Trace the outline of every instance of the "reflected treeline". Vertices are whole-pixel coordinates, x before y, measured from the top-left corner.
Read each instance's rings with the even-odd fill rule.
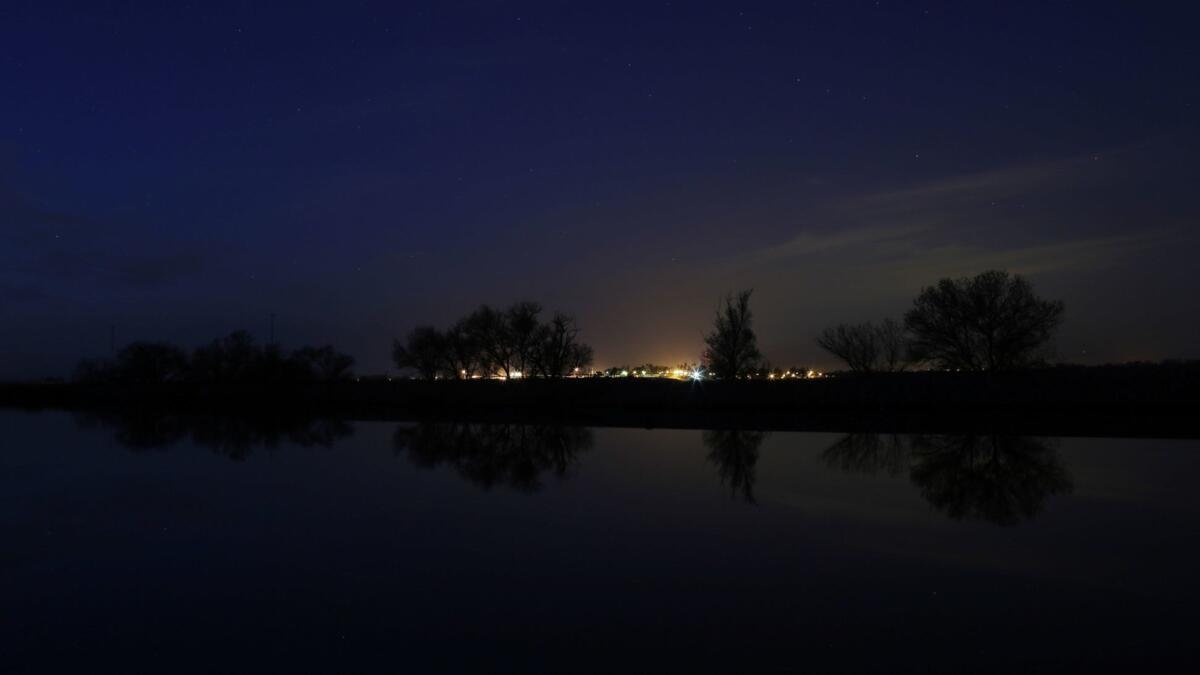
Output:
[[[1010,525],[1034,518],[1042,509],[1048,497],[1072,492],[1071,479],[1050,440],[1010,435],[945,435],[883,436],[876,434],[850,434],[825,450],[821,458],[827,465],[847,471],[899,475],[906,473],[933,507],[957,520],[983,520],[1001,525]]]
[[[710,430],[703,433],[703,442],[709,449],[708,459],[717,467],[722,483],[729,487],[732,495],[739,496],[749,503],[756,503],[753,491],[756,478],[756,464],[758,460],[760,446],[769,434],[769,432],[741,430]]]
[[[147,412],[118,414],[102,413],[83,413],[75,415],[79,428],[113,428],[112,437],[119,444],[136,452],[165,449],[182,441],[190,441],[236,461],[245,460],[255,449],[270,449],[286,443],[307,447],[327,447],[353,434],[353,427],[347,422],[335,419],[294,416],[277,417],[185,415]]]
[[[530,493],[540,490],[544,474],[563,478],[580,453],[593,445],[592,430],[583,427],[529,424],[493,424],[454,422],[423,422],[414,426],[402,425],[396,431],[394,442],[396,453],[406,455],[415,466],[430,468],[446,464],[453,467],[461,476],[486,489],[499,485]]]
[[[891,476],[897,476],[909,470],[910,452],[905,438],[897,434],[880,434],[856,433],[849,434],[824,451],[822,458],[827,465],[849,472],[874,474],[881,472]]]

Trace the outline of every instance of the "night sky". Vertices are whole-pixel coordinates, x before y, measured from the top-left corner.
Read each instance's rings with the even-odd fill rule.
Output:
[[[773,365],[833,366],[813,338],[828,323],[900,316],[923,284],[997,267],[1028,275],[1042,294],[1066,301],[1067,317],[1057,345],[1061,359],[1086,363],[1200,356],[1197,180],[1200,176],[1200,51],[1195,40],[1196,18],[1163,4],[1078,2],[476,3],[225,3],[25,2],[0,5],[0,377],[66,375],[78,357],[108,355],[110,338],[170,340],[190,347],[244,326],[264,341],[271,312],[283,345],[332,342],[358,358],[360,374],[388,370],[392,339],[419,323],[446,324],[480,304],[531,298],[576,315],[600,365],[696,361],[718,296],[752,286],[761,347]]]

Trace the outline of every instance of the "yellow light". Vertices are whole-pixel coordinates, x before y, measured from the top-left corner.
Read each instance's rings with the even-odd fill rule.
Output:
[[[518,379],[523,377],[523,373],[520,371],[512,371],[509,376],[512,379]]]

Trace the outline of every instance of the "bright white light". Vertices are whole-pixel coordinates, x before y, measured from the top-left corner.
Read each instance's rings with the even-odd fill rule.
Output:
[[[703,374],[699,369],[691,371],[690,378],[695,381],[703,380]]]
[[[520,371],[513,371],[509,374],[510,379],[518,379],[523,377],[523,373]]]

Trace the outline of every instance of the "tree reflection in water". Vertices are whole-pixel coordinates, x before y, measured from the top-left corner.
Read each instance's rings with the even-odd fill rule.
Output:
[[[134,452],[163,450],[186,440],[205,447],[232,460],[241,461],[250,456],[255,449],[274,449],[284,442],[305,447],[330,447],[336,442],[353,434],[353,427],[343,420],[297,416],[247,416],[183,415],[153,412],[119,414],[89,413],[76,415],[76,423],[81,428],[113,428],[113,441]]]
[[[740,496],[748,503],[757,503],[753,491],[756,480],[756,465],[759,455],[760,446],[769,434],[769,432],[741,430],[711,430],[703,432],[703,442],[709,449],[708,460],[717,466],[722,483],[728,485],[733,496]]]
[[[910,477],[919,486],[923,497],[935,507],[955,519],[982,519],[1001,525],[1011,525],[1034,517],[1042,510],[1046,497],[1071,493],[1072,484],[1068,473],[1047,441],[1019,436],[939,435],[941,436],[913,436],[913,464]]]
[[[492,424],[453,422],[423,422],[414,426],[401,424],[394,435],[394,447],[398,454],[405,454],[414,465],[429,469],[444,464],[452,466],[461,476],[487,490],[500,484],[529,494],[542,488],[542,476],[546,474],[564,478],[580,452],[588,449],[594,444],[591,430],[583,427],[528,424]]]
[[[1071,479],[1050,440],[1007,435],[917,435],[909,437],[891,436],[886,440],[875,434],[849,434],[822,453],[822,459],[827,465],[847,471],[869,473],[882,470],[892,475],[900,475],[906,471],[924,499],[936,509],[957,520],[981,519],[999,525],[1013,525],[1038,516],[1048,497],[1072,492]]]
[[[903,437],[897,434],[882,435],[878,434],[855,433],[847,435],[824,451],[821,457],[827,465],[848,472],[874,474],[881,471],[890,476],[899,476],[908,470],[910,452]]]

